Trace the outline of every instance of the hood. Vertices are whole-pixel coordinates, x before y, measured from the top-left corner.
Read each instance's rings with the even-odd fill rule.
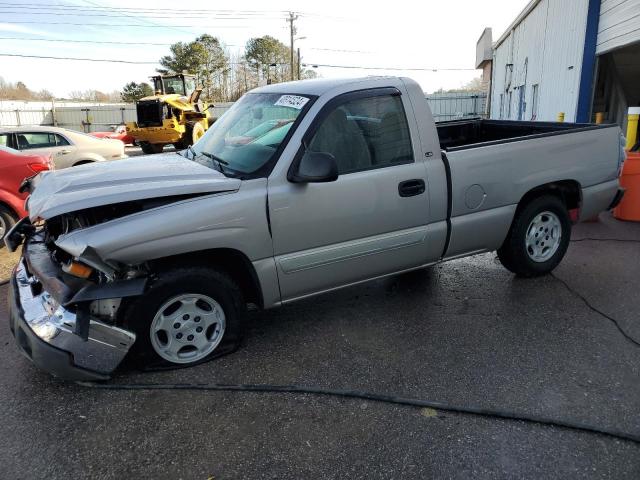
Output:
[[[219,172],[187,159],[175,153],[169,153],[109,162],[103,162],[73,167],[58,171],[43,172],[34,179],[32,192],[27,203],[27,208],[32,221],[38,218],[47,219],[61,214],[104,205],[151,198],[158,198],[177,195],[226,192],[239,190],[241,180],[229,178]]]

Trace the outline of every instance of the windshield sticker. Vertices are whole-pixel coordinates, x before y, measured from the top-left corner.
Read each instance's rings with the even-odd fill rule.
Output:
[[[277,106],[281,106],[294,108],[299,110],[303,108],[305,104],[310,100],[306,97],[294,95],[282,95],[277,101],[274,105]]]

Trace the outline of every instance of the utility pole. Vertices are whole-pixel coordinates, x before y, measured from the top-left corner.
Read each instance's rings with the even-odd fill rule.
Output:
[[[298,46],[297,51],[297,79],[300,80],[301,74],[301,60],[300,49]]]
[[[294,36],[296,32],[295,25],[294,27],[294,22],[298,19],[298,15],[295,15],[294,12],[289,12],[289,17],[287,20],[290,24],[290,78],[292,81],[295,79],[294,72]]]

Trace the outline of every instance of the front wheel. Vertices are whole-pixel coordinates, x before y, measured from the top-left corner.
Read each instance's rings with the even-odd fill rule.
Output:
[[[146,142],[141,142],[140,145],[141,149],[144,154],[155,154],[163,152],[164,144],[153,144]]]
[[[180,141],[174,144],[175,148],[180,150],[185,149],[194,144],[205,134],[205,129],[201,122],[187,122],[185,128],[185,132]]]
[[[136,340],[130,353],[130,360],[135,366],[145,368],[162,368],[194,365],[235,350],[239,345],[246,306],[240,290],[228,276],[220,272],[198,267],[172,269],[161,273],[148,292],[125,308],[124,325],[136,333]]]
[[[503,266],[519,276],[528,277],[540,276],[550,272],[558,265],[564,256],[569,244],[571,232],[571,224],[569,215],[565,205],[558,197],[551,195],[546,195],[534,199],[517,212],[508,235],[503,244],[497,252]]]

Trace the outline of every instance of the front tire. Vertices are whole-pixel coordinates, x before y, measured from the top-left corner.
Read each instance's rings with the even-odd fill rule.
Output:
[[[195,365],[231,352],[239,346],[246,307],[240,290],[226,274],[200,267],[172,268],[161,273],[146,294],[136,299],[124,309],[125,315],[124,321],[125,327],[135,332],[137,337],[129,355],[130,363],[139,368],[165,368]]]
[[[571,222],[566,206],[558,197],[551,195],[545,195],[533,199],[517,212],[507,237],[498,251],[498,257],[504,267],[519,276],[526,277],[533,277],[546,274],[555,269],[564,256],[569,244],[571,232]]]
[[[194,144],[205,134],[205,129],[201,122],[187,122],[185,126],[185,132],[180,141],[174,144],[175,148],[180,150],[185,149]]]
[[[163,152],[164,144],[153,144],[146,142],[141,142],[140,145],[141,149],[144,154],[155,154]]]
[[[0,205],[0,250],[5,246],[4,239],[9,230],[16,224],[17,218],[13,212],[4,206]]]

